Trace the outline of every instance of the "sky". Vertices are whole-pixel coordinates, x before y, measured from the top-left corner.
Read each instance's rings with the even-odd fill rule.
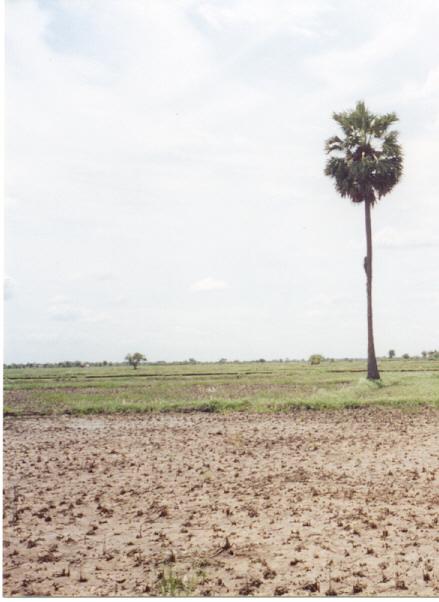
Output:
[[[365,357],[367,352],[364,209],[337,195],[332,181],[324,175],[324,141],[338,131],[332,112],[352,109],[361,98],[374,113],[396,112],[404,158],[404,174],[400,183],[373,209],[375,346],[379,356],[394,348],[398,355],[439,348],[439,180],[436,173],[439,150],[439,3],[435,0],[62,0],[6,0],[6,128],[4,362],[121,361],[128,352],[141,351],[151,361],[280,358],[306,358],[315,352],[331,357]]]

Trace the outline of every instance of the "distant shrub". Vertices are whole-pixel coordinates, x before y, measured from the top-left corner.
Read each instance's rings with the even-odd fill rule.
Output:
[[[137,366],[142,362],[146,361],[147,359],[142,353],[136,352],[132,354],[127,354],[125,358],[129,365],[133,366],[134,369],[137,369]]]
[[[312,365],[319,365],[324,358],[322,355],[318,354],[312,354],[309,359],[309,363]]]

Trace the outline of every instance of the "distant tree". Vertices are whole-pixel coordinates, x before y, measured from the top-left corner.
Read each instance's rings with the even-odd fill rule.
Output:
[[[146,361],[147,358],[141,353],[137,352],[134,352],[136,353],[126,355],[125,360],[135,369],[137,369],[137,367],[142,361]]]
[[[197,363],[196,359],[192,358],[189,358],[188,362],[191,364],[195,364]]]
[[[227,359],[225,358],[221,358],[219,361],[220,364],[224,364],[227,363]]]
[[[404,353],[402,356],[402,358],[407,360],[410,359],[410,355],[408,353]]]
[[[324,358],[321,354],[312,354],[309,359],[309,363],[312,365],[319,365]]]
[[[390,351],[389,349],[388,355],[389,359],[391,359],[395,357],[395,350],[391,349]]]
[[[422,351],[422,354],[421,352],[423,359],[426,359],[428,354],[427,355],[427,351]]]
[[[395,112],[377,116],[369,112],[363,102],[358,102],[354,110],[348,112],[334,113],[333,118],[341,127],[344,137],[334,136],[327,140],[325,150],[331,156],[326,165],[325,174],[334,179],[337,192],[343,197],[348,197],[355,203],[364,203],[367,249],[367,253],[363,264],[367,280],[368,363],[368,379],[376,380],[380,378],[375,353],[373,331],[372,296],[372,252],[371,209],[379,199],[388,193],[399,180],[402,173],[402,151],[398,141],[398,133],[393,130],[389,131],[389,127],[398,120]]]

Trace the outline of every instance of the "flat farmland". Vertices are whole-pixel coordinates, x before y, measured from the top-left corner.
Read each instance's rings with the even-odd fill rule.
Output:
[[[365,378],[365,362],[357,361],[324,362],[316,367],[303,362],[203,364],[185,365],[146,365],[134,370],[125,366],[101,368],[6,369],[4,375],[4,413],[16,415],[87,414],[97,413],[201,410],[208,412],[233,410],[242,411],[286,411],[299,407],[313,409],[355,407],[366,405],[439,405],[439,361],[380,361],[381,379],[377,384]]]
[[[439,592],[439,437],[439,375],[437,362],[382,362],[382,383],[367,383],[361,362],[328,362],[318,366],[283,363],[143,367],[135,371],[120,367],[74,370],[7,370],[5,376],[3,550],[3,593],[8,596],[104,596],[201,595],[205,596],[282,595],[400,595],[437,596]]]

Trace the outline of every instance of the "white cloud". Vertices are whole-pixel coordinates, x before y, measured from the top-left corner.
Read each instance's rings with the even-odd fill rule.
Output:
[[[104,271],[102,272],[97,272],[93,274],[94,279],[99,282],[104,282],[111,281],[115,279],[115,275],[112,272],[108,271]]]
[[[207,277],[196,282],[191,285],[191,290],[204,292],[206,291],[223,290],[229,287],[225,281],[216,279],[211,277]]]
[[[276,0],[272,3],[268,3],[264,0],[241,0],[230,2],[215,3],[208,0],[204,0],[198,4],[198,11],[206,20],[209,24],[218,29],[229,29],[233,27],[243,27],[252,28],[266,35],[283,32],[314,37],[317,32],[311,28],[316,16],[331,10],[330,2],[310,0],[306,2],[291,2],[287,0]]]
[[[364,99],[365,92],[375,88],[374,83],[377,76],[377,68],[396,55],[416,37],[416,29],[411,22],[394,22],[391,28],[383,27],[377,30],[372,37],[363,40],[359,40],[348,52],[346,48],[336,48],[327,52],[313,55],[306,59],[306,66],[309,71],[324,87],[321,92],[326,94],[329,90],[339,92],[338,99],[346,98],[351,103],[357,100]]]
[[[78,284],[82,282],[85,287],[87,285],[84,283],[97,282],[106,282],[114,280],[116,277],[112,271],[108,270],[101,270],[89,271],[86,270],[69,273],[66,277],[70,282]]]
[[[67,322],[80,320],[83,316],[83,311],[73,306],[66,304],[58,305],[53,305],[49,308],[48,312],[51,319],[59,321],[65,321]]]
[[[12,299],[15,295],[16,284],[14,280],[10,277],[6,276],[4,278],[4,300],[6,301]]]
[[[419,230],[397,230],[391,227],[387,227],[378,231],[374,237],[374,241],[377,247],[382,248],[407,248],[407,249],[419,247],[434,247],[439,246],[439,235],[432,231],[417,229]]]
[[[51,320],[66,322],[82,322],[93,323],[103,321],[109,318],[102,312],[97,312],[89,308],[79,306],[60,301],[60,302],[52,304],[48,309],[48,314]]]

